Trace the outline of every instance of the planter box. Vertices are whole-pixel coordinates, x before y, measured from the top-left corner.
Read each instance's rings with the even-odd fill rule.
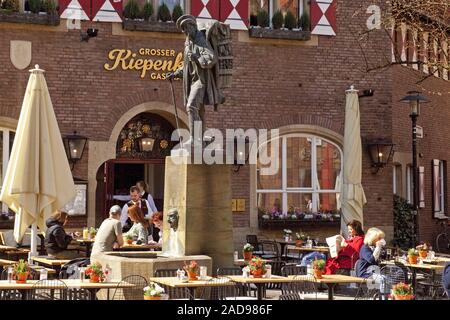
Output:
[[[124,30],[133,31],[156,32],[180,33],[182,32],[176,28],[176,24],[173,22],[146,21],[140,20],[136,20],[124,19],[122,24]]]
[[[24,13],[14,12],[0,11],[0,22],[20,23],[45,25],[56,26],[60,24],[60,17],[56,14],[52,15],[44,14]]]
[[[330,221],[331,220],[309,219],[305,220],[305,219],[292,220],[286,219],[263,219],[259,218],[259,227],[263,229],[282,229],[286,228],[305,227],[309,226],[312,227],[317,226],[321,226],[340,227],[340,220],[336,220]]]
[[[282,29],[258,28],[249,28],[249,36],[253,38],[261,38],[280,39],[306,41],[311,39],[311,32],[309,31],[292,30]]]

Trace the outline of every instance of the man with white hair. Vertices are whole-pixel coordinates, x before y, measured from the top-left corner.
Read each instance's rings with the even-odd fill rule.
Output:
[[[110,208],[109,214],[109,218],[105,219],[102,223],[96,235],[94,244],[92,248],[91,256],[91,260],[96,255],[102,252],[107,252],[113,250],[114,246],[123,246],[124,242],[122,235],[122,226],[120,221],[121,213],[121,206],[115,205]]]

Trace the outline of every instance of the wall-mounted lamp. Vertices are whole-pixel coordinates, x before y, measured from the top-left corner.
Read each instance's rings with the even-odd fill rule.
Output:
[[[81,159],[85,148],[86,144],[88,138],[84,136],[79,135],[78,136],[76,131],[74,131],[73,135],[64,136],[63,139],[64,146],[65,148],[66,154],[71,165],[71,170],[73,170],[75,163]]]
[[[359,95],[359,98],[368,97],[372,97],[374,94],[374,90],[372,89],[365,89],[367,90],[363,90],[362,92],[363,93]]]
[[[90,28],[89,27],[84,35],[82,32],[81,37],[81,41],[83,41],[88,42],[90,38],[97,37],[98,33],[98,29]]]
[[[139,143],[140,151],[143,152],[150,152],[153,150],[155,139],[153,138],[141,138],[139,139]]]
[[[394,153],[394,144],[384,141],[378,140],[380,141],[374,141],[367,144],[368,149],[372,164],[373,171],[372,173],[376,174],[379,170],[385,167],[389,162]]]
[[[245,165],[248,161],[249,157],[249,139],[250,138],[242,136],[244,137],[235,137],[234,140],[234,172],[238,172],[239,171],[241,166]]]

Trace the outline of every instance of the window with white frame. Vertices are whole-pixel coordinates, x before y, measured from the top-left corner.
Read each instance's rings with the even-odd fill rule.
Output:
[[[307,13],[309,16],[310,8],[310,0],[250,0],[250,21],[251,25],[256,25],[256,16],[260,10],[266,11],[271,19],[274,13],[278,10],[280,10],[284,16],[289,10],[294,16],[297,20],[301,18],[304,13]]]
[[[4,128],[0,127],[0,182],[3,183],[4,176],[8,165],[10,154],[15,136],[15,132],[9,129]],[[8,207],[0,202],[1,208],[2,213],[8,213]],[[0,187],[1,190],[1,184]]]
[[[438,218],[444,216],[445,216],[446,206],[446,161],[434,159],[432,163],[433,175],[433,208],[434,216]]]
[[[342,152],[340,148],[331,142],[321,137],[301,134],[290,134],[278,138],[279,146],[277,151],[280,166],[278,171],[272,175],[261,175],[263,166],[259,160],[257,166],[257,203],[259,212],[278,215],[286,215],[293,212],[302,214],[313,213],[337,213],[340,208],[339,198],[341,182],[342,162]],[[259,147],[261,153],[265,147],[270,155],[271,141]]]

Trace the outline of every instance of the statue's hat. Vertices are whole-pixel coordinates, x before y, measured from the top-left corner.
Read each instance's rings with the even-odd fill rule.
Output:
[[[192,23],[196,25],[196,18],[194,16],[185,14],[187,15],[182,15],[182,16],[178,18],[176,22],[177,28],[181,30],[182,26],[186,23],[188,22]]]

